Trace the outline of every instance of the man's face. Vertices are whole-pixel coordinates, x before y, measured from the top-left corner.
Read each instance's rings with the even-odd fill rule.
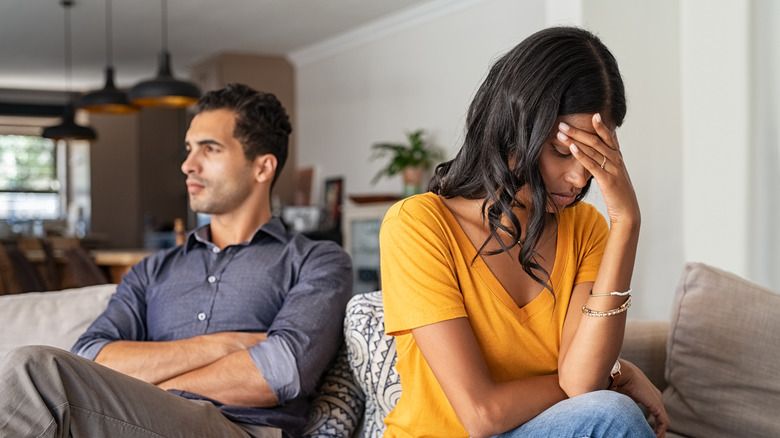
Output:
[[[236,113],[230,110],[221,109],[199,113],[194,117],[187,132],[185,140],[188,155],[181,167],[182,171],[187,177],[186,181],[191,209],[197,212],[218,215],[234,212],[243,205],[252,192],[255,184],[253,166],[245,157],[241,143],[233,137]]]

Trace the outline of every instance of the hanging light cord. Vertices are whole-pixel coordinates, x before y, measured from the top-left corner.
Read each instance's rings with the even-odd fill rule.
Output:
[[[62,4],[65,9],[64,19],[65,39],[65,62],[66,82],[67,90],[70,94],[72,87],[71,44],[70,17],[70,8],[73,3],[71,0],[63,0]]]
[[[167,34],[168,31],[167,26],[168,25],[167,20],[167,0],[161,0],[162,18],[162,41],[163,45],[162,46],[163,51],[167,51],[168,47]]]
[[[111,0],[106,0],[106,58],[108,67],[113,67],[113,57],[112,48],[113,44],[112,27],[112,11]]]

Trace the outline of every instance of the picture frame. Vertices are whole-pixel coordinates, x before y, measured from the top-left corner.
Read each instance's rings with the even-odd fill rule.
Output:
[[[325,180],[323,192],[323,206],[324,214],[323,229],[327,230],[332,229],[340,228],[341,224],[341,209],[343,202],[343,177],[334,177]]]

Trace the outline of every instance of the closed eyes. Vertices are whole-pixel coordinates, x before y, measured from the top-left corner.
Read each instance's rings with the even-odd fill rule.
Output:
[[[566,152],[561,152],[561,150],[553,144],[550,144],[551,147],[555,156],[562,158],[566,158],[572,156],[572,155],[568,148],[565,149]]]

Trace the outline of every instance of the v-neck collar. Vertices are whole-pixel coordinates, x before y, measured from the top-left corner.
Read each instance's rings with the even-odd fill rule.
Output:
[[[438,195],[432,194],[443,213],[444,218],[458,243],[463,254],[467,257],[469,262],[473,261],[472,267],[474,271],[492,293],[494,297],[509,309],[519,321],[523,322],[542,310],[547,309],[555,303],[555,297],[546,289],[542,289],[540,293],[524,306],[519,307],[487,265],[451,211]],[[566,245],[560,237],[568,234],[564,231],[571,226],[568,214],[560,213],[557,218],[556,256],[548,285],[560,285],[560,280],[569,260],[566,249]]]

